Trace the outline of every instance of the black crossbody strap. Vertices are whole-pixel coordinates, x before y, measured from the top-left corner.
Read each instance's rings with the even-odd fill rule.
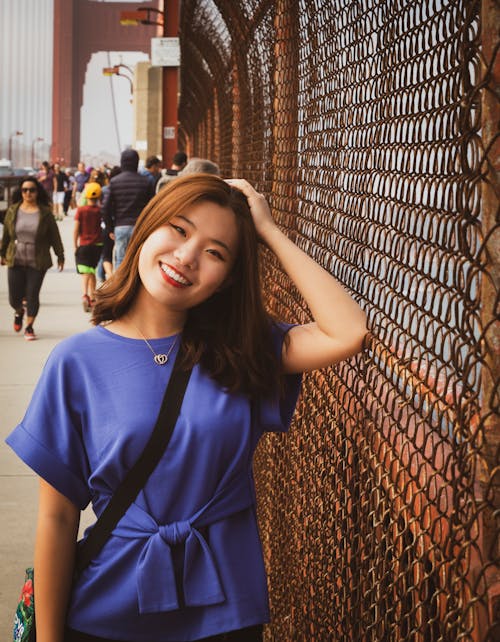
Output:
[[[110,536],[113,530],[134,500],[159,462],[168,445],[178,417],[187,385],[191,374],[191,369],[185,371],[179,366],[182,359],[182,343],[176,358],[170,379],[165,392],[157,420],[151,436],[142,453],[113,495],[108,504],[87,537],[78,550],[75,568],[76,576],[80,573],[100,551]]]

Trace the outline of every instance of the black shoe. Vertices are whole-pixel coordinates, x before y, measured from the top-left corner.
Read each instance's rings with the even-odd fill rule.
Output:
[[[38,338],[37,337],[32,326],[30,325],[26,326],[25,330],[24,335],[25,340],[30,341],[36,340]]]
[[[14,319],[13,327],[15,332],[19,332],[21,330],[23,321],[24,311],[24,309],[20,314],[16,313]]]

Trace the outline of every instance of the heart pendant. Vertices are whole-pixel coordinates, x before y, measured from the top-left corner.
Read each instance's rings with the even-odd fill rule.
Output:
[[[156,354],[154,357],[154,362],[158,365],[165,365],[168,361],[168,356],[165,354]]]

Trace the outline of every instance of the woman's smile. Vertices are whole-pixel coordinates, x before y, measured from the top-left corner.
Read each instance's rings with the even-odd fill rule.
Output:
[[[160,267],[163,273],[163,278],[169,283],[170,283],[176,287],[182,288],[191,286],[192,282],[187,279],[184,275],[171,266],[165,263],[160,262]]]

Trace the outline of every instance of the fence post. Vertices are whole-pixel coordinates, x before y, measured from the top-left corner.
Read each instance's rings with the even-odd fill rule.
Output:
[[[484,554],[485,574],[490,626],[488,640],[493,640],[500,630],[500,570],[491,563],[500,557],[499,527],[495,515],[500,506],[500,479],[499,475],[500,427],[498,412],[498,402],[500,374],[500,324],[494,322],[498,307],[498,299],[500,288],[500,227],[498,223],[500,187],[500,136],[497,129],[500,118],[500,57],[499,52],[500,40],[498,29],[500,22],[500,6],[497,0],[482,0],[481,8],[482,44],[487,86],[482,89],[481,121],[483,148],[486,152],[482,169],[484,176],[482,183],[482,226],[488,263],[482,280],[481,301],[483,335],[486,348],[485,361],[482,368],[482,419],[484,435],[483,455],[487,470],[483,479],[483,496],[489,505],[483,513],[483,534],[482,549]]]
[[[281,223],[291,232],[295,232],[297,211],[296,200],[298,181],[298,39],[298,14],[297,3],[293,0],[278,0],[276,4],[275,23],[275,60],[274,83],[275,100],[274,105],[274,123],[273,140],[274,144],[273,163],[273,183],[271,191],[274,207]]]

